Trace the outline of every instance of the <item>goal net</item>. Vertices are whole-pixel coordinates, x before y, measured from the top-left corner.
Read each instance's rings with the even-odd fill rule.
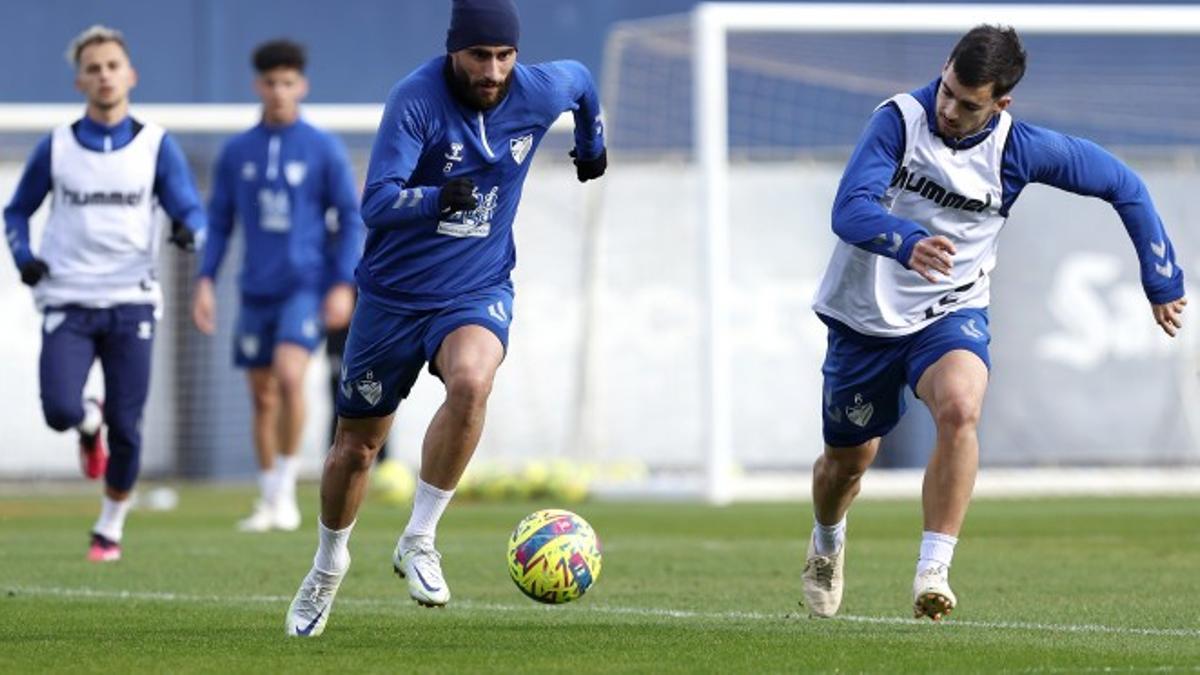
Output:
[[[612,32],[605,70],[605,100],[615,167],[606,183],[595,249],[590,329],[583,335],[590,358],[582,446],[595,453],[644,458],[655,468],[693,476],[688,485],[716,502],[785,490],[803,495],[811,462],[821,450],[821,374],[826,332],[808,306],[833,244],[828,212],[845,162],[872,110],[890,95],[922,87],[937,76],[958,36],[981,22],[1015,25],[1025,42],[1030,66],[1010,109],[1018,119],[1092,139],[1114,150],[1144,176],[1189,274],[1197,261],[1190,194],[1197,181],[1200,131],[1192,113],[1200,102],[1200,13],[1195,8],[1139,6],[903,5],[703,3],[690,15],[627,23]],[[1021,197],[1002,238],[991,309],[993,372],[982,428],[984,466],[1197,465],[1193,330],[1173,342],[1158,332],[1140,288],[1136,259],[1117,215],[1104,203],[1032,185]],[[913,450],[918,462],[932,443],[932,429],[922,405],[909,405],[915,427],[886,442],[884,456]]]

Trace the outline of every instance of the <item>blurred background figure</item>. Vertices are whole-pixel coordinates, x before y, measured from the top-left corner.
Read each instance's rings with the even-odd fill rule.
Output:
[[[251,58],[257,75],[254,86],[263,108],[260,123],[227,142],[216,162],[209,208],[210,234],[195,287],[193,317],[198,330],[211,336],[216,330],[216,296],[214,285],[235,221],[240,222],[246,251],[239,279],[241,302],[234,342],[234,364],[245,369],[253,400],[253,439],[259,467],[260,496],[249,516],[238,523],[240,531],[296,530],[302,521],[295,494],[299,449],[306,416],[304,381],[311,352],[317,348],[326,328],[341,329],[347,325],[353,305],[353,270],[359,259],[364,233],[352,171],[340,140],[302,120],[299,105],[308,93],[304,47],[284,39],[260,44]],[[326,227],[326,211],[332,209],[337,213],[338,228],[331,236]]]

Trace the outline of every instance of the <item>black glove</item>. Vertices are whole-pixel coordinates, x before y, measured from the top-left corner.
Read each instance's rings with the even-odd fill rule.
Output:
[[[167,241],[181,250],[186,251],[194,251],[196,247],[196,240],[195,233],[191,230],[182,222],[173,220],[171,224],[171,233]]]
[[[579,158],[576,150],[572,149],[569,154],[572,159],[577,171],[577,177],[580,183],[603,176],[607,167],[607,162],[606,149],[602,149],[601,153],[596,158],[584,160]]]
[[[439,212],[443,215],[448,215],[456,212],[472,210],[477,207],[478,201],[474,195],[475,184],[470,178],[453,178],[441,187],[438,202]]]
[[[19,266],[21,281],[28,286],[32,287],[38,284],[44,277],[49,276],[49,267],[43,260],[36,258]]]

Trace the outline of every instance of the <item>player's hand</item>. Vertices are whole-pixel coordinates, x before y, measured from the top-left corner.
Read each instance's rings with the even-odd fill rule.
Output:
[[[192,314],[193,320],[198,330],[207,335],[215,335],[216,327],[216,304],[215,293],[212,280],[207,278],[201,278],[197,280],[193,299]]]
[[[601,153],[596,158],[590,159],[580,159],[576,150],[572,149],[569,154],[576,168],[577,176],[578,181],[582,183],[603,176],[606,171],[607,165],[606,149],[602,149]]]
[[[1162,304],[1152,304],[1152,310],[1156,322],[1170,337],[1175,337],[1182,326],[1182,314],[1187,303],[1186,297],[1182,297],[1177,300]]]
[[[935,283],[942,280],[937,277],[938,272],[947,277],[951,274],[953,265],[952,256],[957,252],[954,244],[946,236],[938,235],[921,239],[914,247],[908,264],[909,268],[917,272],[928,281]]]
[[[45,277],[49,276],[49,266],[42,260],[38,258],[33,259],[19,266],[19,270],[21,281],[26,285],[31,287],[35,286]]]
[[[438,199],[439,212],[443,215],[448,215],[456,212],[473,210],[478,206],[478,200],[474,195],[475,185],[472,179],[466,178],[453,178],[441,187]]]
[[[326,330],[333,331],[344,329],[349,323],[355,303],[355,295],[353,285],[346,283],[339,283],[330,288],[326,294],[323,303],[323,317]]]
[[[168,241],[181,250],[186,251],[194,251],[196,248],[196,234],[183,223],[174,219],[171,224],[171,232]]]

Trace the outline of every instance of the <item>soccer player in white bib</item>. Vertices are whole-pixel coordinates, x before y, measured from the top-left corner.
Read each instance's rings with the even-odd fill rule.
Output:
[[[877,107],[849,161],[835,199],[831,223],[839,239],[815,298],[814,309],[828,328],[828,347],[823,368],[823,430],[825,449],[814,465],[813,490],[815,521],[803,575],[804,598],[811,615],[825,617],[836,614],[842,600],[846,514],[883,437],[903,414],[902,388],[909,385],[932,413],[937,429],[936,444],[926,470],[923,491],[924,527],[913,586],[914,615],[939,620],[954,610],[957,601],[949,585],[949,568],[976,477],[979,452],[977,426],[990,373],[988,315],[990,276],[996,261],[997,237],[1015,200],[1028,183],[1041,183],[1112,203],[1133,242],[1153,320],[1171,337],[1181,328],[1185,300],[1183,278],[1172,246],[1142,180],[1123,163],[1094,143],[1014,120],[1008,112],[1012,91],[1024,74],[1026,55],[1014,29],[983,25],[970,30],[956,45],[938,78],[918,90],[893,97]]]
[[[311,637],[323,632],[336,592],[350,565],[348,544],[372,462],[389,430],[396,410],[425,365],[445,384],[446,398],[427,429],[411,518],[392,552],[392,568],[405,579],[409,596],[424,606],[444,606],[451,597],[435,545],[436,527],[481,436],[491,386],[506,352],[515,294],[510,275],[516,261],[513,225],[521,190],[540,140],[564,110],[575,113],[575,174],[581,182],[601,177],[607,165],[598,95],[588,70],[575,60],[526,65],[517,62],[519,19],[513,0],[454,0],[445,53],[427,62],[397,84],[389,96],[372,151],[363,200],[363,216],[369,231],[363,258],[356,272],[360,294],[351,322],[336,405],[339,418],[335,440],[322,476],[318,550],[286,615],[286,632],[290,636]]]
[[[78,430],[83,473],[89,478],[106,477],[100,517],[93,526],[88,558],[97,562],[118,561],[131,491],[138,474],[143,410],[148,392],[153,338],[162,298],[155,267],[162,236],[157,210],[160,205],[172,219],[171,242],[190,251],[205,226],[204,214],[182,151],[161,127],[129,116],[129,92],[138,82],[121,32],[95,25],[81,33],[68,47],[67,58],[76,71],[75,86],[86,97],[86,113],[81,119],[54,129],[33,151],[5,215],[6,235],[23,282],[32,287],[35,302],[44,315],[39,378],[44,419],[55,431]],[[54,197],[38,251],[31,248],[29,220],[50,192]],[[104,401],[81,399],[89,370],[98,357],[104,373]],[[108,428],[106,449],[103,430]]]
[[[241,225],[245,251],[239,279],[241,302],[234,338],[234,363],[245,369],[254,407],[253,436],[259,468],[260,496],[251,514],[237,523],[240,531],[297,530],[302,520],[294,494],[305,415],[304,380],[311,353],[318,347],[326,328],[339,329],[347,326],[354,302],[353,273],[361,254],[364,232],[352,170],[340,141],[301,118],[300,103],[308,93],[304,47],[286,39],[261,44],[254,52],[255,90],[262,103],[262,121],[226,142],[214,167],[213,188],[209,206],[209,231],[194,293],[193,318],[199,330],[210,335],[216,331],[216,298],[214,284],[236,221]],[[326,224],[326,212],[336,212],[337,229],[332,234]]]

